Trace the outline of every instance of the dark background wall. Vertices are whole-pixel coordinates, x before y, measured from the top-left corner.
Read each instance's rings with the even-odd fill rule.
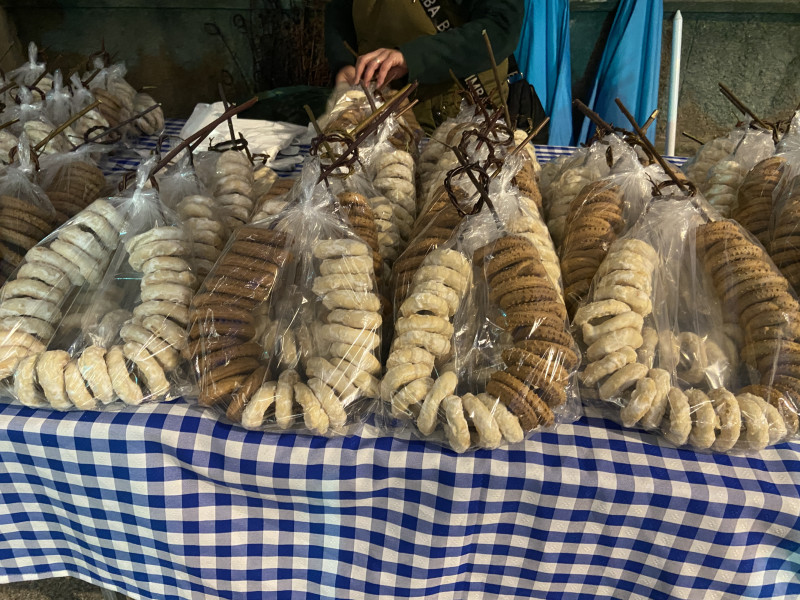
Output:
[[[31,40],[48,49],[49,58],[68,70],[96,49],[104,36],[107,48],[128,65],[130,81],[137,86],[154,85],[153,94],[164,103],[168,115],[186,116],[197,101],[215,101],[220,80],[226,81],[227,93],[241,97],[253,91],[282,85],[324,83],[326,70],[321,45],[321,0],[304,3],[306,7],[298,9],[296,0],[0,0],[24,42]],[[785,118],[800,102],[800,0],[746,0],[677,2],[665,1],[660,102],[661,114],[658,125],[659,144],[663,146],[673,11],[680,9],[684,17],[682,72],[678,128],[705,140],[732,127],[738,115],[716,89],[718,81],[726,83],[764,119]],[[585,0],[571,2],[573,95],[586,99],[617,1]],[[696,144],[679,138],[678,151],[690,152]],[[207,23],[215,23],[226,40],[208,33]]]

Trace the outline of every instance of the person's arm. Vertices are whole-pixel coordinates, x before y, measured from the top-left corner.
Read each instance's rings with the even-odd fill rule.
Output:
[[[470,20],[459,27],[432,36],[422,36],[398,48],[405,58],[409,81],[417,80],[422,84],[434,84],[450,80],[449,68],[460,78],[487,70],[491,67],[482,36],[483,29],[487,31],[498,63],[513,53],[518,44],[524,16],[525,0],[474,0],[465,3]]]
[[[356,36],[352,13],[353,11],[352,0],[332,0],[326,5],[325,16],[325,37],[326,53],[330,69],[335,77],[343,67],[354,64],[355,59],[344,45],[345,40],[351,47],[356,48],[357,44]]]

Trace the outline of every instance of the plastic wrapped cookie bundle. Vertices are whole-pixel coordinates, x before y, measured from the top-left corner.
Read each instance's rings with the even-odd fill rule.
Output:
[[[39,279],[45,273],[56,281],[66,281],[56,272],[60,268],[68,280],[57,301],[39,301],[55,319],[56,330],[46,351],[37,356],[28,356],[19,365],[14,378],[14,394],[22,403],[37,407],[47,406],[60,410],[101,408],[117,400],[127,405],[137,405],[145,401],[161,401],[189,391],[188,372],[180,354],[186,347],[186,329],[194,279],[190,262],[191,245],[173,213],[160,203],[156,191],[144,188],[150,164],[140,169],[136,189],[130,197],[96,201],[57,231],[41,246],[30,251],[15,281],[19,281],[29,264],[33,264]],[[81,315],[80,329],[70,325],[70,335],[63,335],[67,323],[78,309]]]
[[[769,222],[768,241],[765,245],[772,259],[796,291],[800,288],[800,232],[797,226],[797,216],[800,212],[800,110],[795,115],[788,131],[779,144],[778,153],[773,159],[782,161],[779,168],[780,178],[774,189],[772,214]]]
[[[600,349],[595,334],[600,330],[613,345],[601,350],[611,352],[585,368],[582,378],[585,386],[598,385],[599,396],[619,407],[619,417],[624,426],[638,426],[659,432],[674,445],[718,452],[758,450],[785,437],[787,429],[777,407],[777,390],[770,394],[765,386],[751,385],[751,376],[772,378],[766,370],[761,376],[739,367],[739,341],[767,334],[756,321],[744,329],[735,307],[750,303],[749,289],[765,284],[752,272],[756,262],[769,271],[765,253],[729,221],[709,222],[709,214],[690,200],[677,198],[655,201],[646,214],[622,242],[646,243],[655,251],[648,255],[659,259],[648,301],[654,309],[642,319],[628,317],[631,323],[621,323],[630,313],[601,300],[579,309],[575,324],[582,329],[584,344],[593,341],[586,354]],[[604,381],[597,378],[611,368],[618,369]],[[628,334],[619,325],[631,326],[642,333]],[[748,354],[747,344],[740,350],[743,358]],[[611,259],[611,253],[600,269],[611,269],[605,266]]]
[[[52,89],[47,92],[45,96],[44,107],[44,113],[47,119],[52,123],[60,124],[66,122],[72,115],[72,96],[68,87],[64,85],[62,73],[59,69],[54,72]],[[82,140],[76,134],[70,141],[75,144],[79,144]]]
[[[110,125],[108,121],[97,108],[93,108],[77,119],[71,126],[76,136],[82,140],[86,139],[93,133],[98,133],[100,129],[108,128]],[[72,90],[72,108],[71,115],[77,114],[94,102],[94,96],[91,91],[84,86],[78,73],[76,73],[70,77],[70,86]]]
[[[73,217],[99,197],[106,183],[103,173],[96,165],[90,154],[96,150],[89,146],[85,146],[78,151],[55,155],[42,158],[40,162],[40,170],[37,175],[37,181],[47,195],[55,211],[56,222],[60,224]]]
[[[494,194],[496,214],[487,209],[463,222],[447,241],[427,253],[412,278],[407,296],[397,307],[394,336],[381,387],[383,401],[391,408],[392,416],[412,420],[421,434],[435,440],[443,440],[458,453],[473,447],[495,448],[503,442],[519,442],[527,431],[554,424],[557,412],[569,420],[576,407],[566,399],[570,373],[579,361],[566,323],[566,311],[559,292],[551,282],[534,246],[524,237],[510,234],[501,224],[512,221],[522,207],[515,190],[500,197]]]
[[[113,127],[130,118],[134,113],[134,101],[137,91],[125,81],[126,67],[121,63],[105,66],[99,57],[94,64],[95,68],[98,72],[90,82],[89,87],[96,100],[101,101],[98,110],[104,119]]]
[[[60,410],[74,408],[92,408],[95,403],[85,401],[88,391],[80,374],[81,366],[93,361],[87,357],[81,364],[62,348],[53,348],[51,342],[64,317],[71,309],[77,294],[96,292],[118,240],[123,218],[113,205],[103,200],[98,200],[26,253],[22,264],[0,291],[0,328],[0,346],[3,357],[2,378],[14,377],[10,383],[12,395],[23,404],[34,407],[48,406]]]
[[[624,394],[640,380],[648,377],[650,368],[645,360],[640,361],[636,351],[644,344],[643,335],[644,319],[651,314],[653,307],[651,299],[654,273],[660,265],[659,255],[648,242],[632,236],[616,240],[610,247],[595,276],[588,303],[576,310],[573,324],[577,338],[582,340],[587,361],[579,377],[588,396],[595,396],[603,400],[620,399],[625,404]]]
[[[725,160],[730,156],[749,128],[749,124],[743,124],[723,135],[713,139],[700,147],[692,158],[683,165],[682,170],[690,180],[698,184],[706,180],[710,169],[721,161]]]
[[[256,198],[256,207],[251,222],[255,223],[276,215],[286,208],[288,201],[288,196],[292,189],[296,180],[292,177],[287,177],[279,176],[270,186],[267,190]]]
[[[197,276],[198,285],[210,271],[221,253],[229,237],[229,231],[225,224],[225,211],[217,202],[216,198],[206,192],[206,188],[200,181],[194,169],[193,162],[188,159],[179,163],[159,181],[160,195],[165,204],[176,212],[187,233],[192,245],[192,255]]]
[[[5,169],[0,176],[0,248],[2,256],[0,258],[0,281],[4,281],[22,261],[25,254],[54,229],[57,223],[57,216],[46,194],[32,181],[34,168],[30,158],[30,147],[27,140],[27,136],[23,134],[20,141],[17,165]]]
[[[605,257],[610,245],[625,231],[627,223],[635,223],[651,196],[652,181],[664,172],[658,166],[644,168],[632,154],[623,160],[619,160],[609,176],[586,185],[572,201],[566,219],[564,238],[561,248],[561,266],[565,289],[565,298],[570,314],[574,315],[575,311],[584,301],[596,272]]]
[[[798,430],[798,413],[800,405],[800,385],[798,377],[800,358],[796,352],[800,347],[800,307],[786,280],[775,267],[764,250],[732,221],[720,221],[703,225],[697,228],[697,252],[723,306],[723,310],[736,318],[743,334],[740,355],[746,369],[741,369],[743,378],[741,391],[761,398],[778,410],[788,436],[795,436]]]
[[[380,346],[381,315],[374,274],[372,250],[336,215],[333,195],[319,181],[319,162],[313,161],[303,170],[297,200],[275,218],[237,229],[226,250],[195,296],[191,315],[190,348],[200,383],[200,403],[224,410],[229,419],[251,429],[282,430],[294,426],[318,434],[344,433],[365,408],[361,399],[377,397],[381,364],[375,353]]]
[[[136,127],[143,135],[155,135],[164,129],[164,114],[162,108],[159,106],[134,121]],[[133,114],[139,114],[151,107],[159,104],[149,94],[143,93],[136,93],[133,99],[133,103],[132,110]]]
[[[567,217],[572,201],[585,186],[608,175],[609,167],[606,156],[608,147],[607,143],[596,142],[589,147],[576,151],[569,160],[564,163],[558,175],[554,177],[550,185],[542,189],[545,215],[548,228],[557,249],[561,247],[564,236]]]
[[[379,142],[370,150],[367,169],[375,189],[388,203],[391,210],[391,218],[388,222],[396,232],[383,231],[383,246],[392,249],[396,254],[401,244],[408,241],[417,211],[416,201],[415,164],[412,154],[407,151],[396,149],[387,139]],[[394,119],[390,118],[383,128],[384,133],[397,127]],[[399,239],[394,239],[394,235],[399,235]]]
[[[254,209],[253,186],[253,167],[245,153],[233,150],[220,153],[216,164],[215,181],[213,185],[214,196],[218,204],[225,212],[225,225],[231,230],[248,222]]]
[[[526,203],[535,207],[537,212],[542,213],[543,209],[543,202],[538,183],[538,176],[541,169],[533,145],[529,143],[521,150],[522,163],[519,171],[514,179],[514,183],[526,200]],[[524,142],[526,138],[525,132],[518,130],[514,131],[514,144],[518,145]]]
[[[738,189],[743,182],[747,174],[754,166],[770,156],[774,153],[775,148],[771,132],[760,129],[746,129],[730,155],[719,161],[709,169],[704,180],[698,186],[708,202],[726,218],[731,216],[731,210],[736,202]]]
[[[351,131],[371,113],[370,106],[365,93],[360,88],[341,85],[336,88],[330,98],[326,112],[319,120],[319,124],[323,131],[328,133],[336,131]]]
[[[17,120],[18,122],[11,127],[13,132],[21,136],[24,132],[33,148],[50,137],[48,142],[38,151],[43,155],[65,152],[69,151],[72,147],[68,137],[74,138],[78,137],[68,128],[63,132],[51,137],[51,135],[56,127],[44,114],[44,105],[35,98],[31,90],[24,87],[19,89],[18,96],[18,104],[13,105],[3,113],[3,120],[7,122]]]
[[[39,62],[38,49],[34,42],[28,43],[28,62],[24,63],[17,68],[9,72],[6,77],[7,81],[12,81],[22,86],[31,86],[39,80],[40,88],[43,92],[47,92],[49,89],[48,85],[49,81],[45,81],[46,75],[46,66],[44,62]],[[43,82],[44,86],[40,87]]]

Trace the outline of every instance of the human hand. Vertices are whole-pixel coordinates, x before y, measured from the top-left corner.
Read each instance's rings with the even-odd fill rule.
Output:
[[[358,57],[355,67],[355,78],[354,85],[363,80],[366,84],[375,79],[376,87],[380,88],[384,85],[407,74],[408,68],[403,54],[398,50],[386,48],[382,48]]]
[[[342,68],[337,74],[335,78],[335,83],[338,84],[345,82],[350,85],[354,85],[355,81],[356,67],[349,65]]]

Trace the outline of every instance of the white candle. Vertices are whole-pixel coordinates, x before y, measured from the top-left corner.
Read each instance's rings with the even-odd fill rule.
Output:
[[[682,29],[682,16],[679,9],[674,16],[673,23],[672,52],[670,70],[669,99],[667,121],[666,144],[665,153],[669,156],[673,156],[675,152],[675,147],[677,120],[681,51]]]

